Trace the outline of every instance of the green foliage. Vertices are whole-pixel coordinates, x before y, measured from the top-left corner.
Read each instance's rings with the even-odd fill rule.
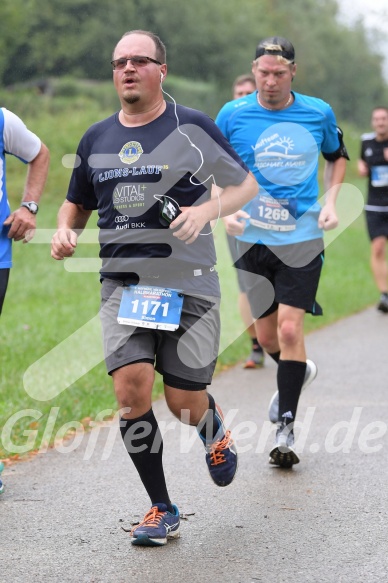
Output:
[[[11,67],[11,59],[20,45],[20,39],[26,35],[28,28],[28,21],[25,17],[24,8],[25,1],[21,0],[2,0],[0,8],[0,79],[3,79],[6,70]]]
[[[203,111],[209,115],[214,119],[224,101],[220,101],[220,96],[215,83],[200,81],[193,84],[192,80],[185,78],[172,75],[168,75],[163,85],[164,90],[171,96],[165,95],[167,100],[171,100],[171,97],[178,103],[196,109]],[[230,99],[229,94],[226,99]]]
[[[320,96],[332,105],[339,121],[348,120],[358,125],[367,124],[372,106],[388,101],[388,91],[381,72],[382,57],[370,46],[364,26],[359,22],[350,29],[337,20],[338,0],[245,0],[237,6],[235,0],[199,0],[183,3],[176,0],[164,0],[162,5],[156,0],[122,1],[88,0],[2,0],[0,8],[0,79],[3,85],[34,84],[43,91],[52,89],[41,84],[46,78],[63,76],[108,81],[111,77],[110,61],[112,50],[123,33],[129,30],[140,28],[157,32],[167,46],[169,72],[176,78],[190,79],[192,95],[187,95],[187,103],[195,107],[199,92],[206,111],[215,116],[217,97],[221,104],[230,98],[230,84],[237,75],[250,70],[256,44],[261,38],[277,34],[290,38],[295,45],[298,65],[298,73],[295,80],[295,89],[304,93]],[[209,83],[208,102],[198,88],[203,82]],[[68,79],[61,89],[73,90]],[[170,86],[176,85],[172,79]]]
[[[64,3],[60,0],[31,0],[23,3],[23,14],[27,29],[27,34],[19,36],[19,42],[15,50],[11,55],[19,65],[16,69],[14,61],[10,62],[5,71],[4,79],[7,84],[18,82],[27,78],[39,78],[48,76],[69,74],[99,79],[109,79],[111,71],[109,54],[117,40],[117,25],[122,17],[120,5],[117,0],[107,2],[88,0],[68,0]],[[126,10],[133,10],[133,2],[126,0]]]

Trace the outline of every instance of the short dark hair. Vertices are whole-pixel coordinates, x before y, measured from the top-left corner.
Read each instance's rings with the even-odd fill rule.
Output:
[[[147,36],[152,39],[155,45],[155,58],[163,64],[166,63],[166,48],[164,44],[158,36],[154,33],[149,31],[141,30],[132,30],[123,34],[120,40],[125,37],[130,35],[137,34]]]
[[[251,82],[255,87],[256,85],[256,81],[254,75],[251,73],[247,73],[249,74],[244,74],[240,75],[234,80],[232,88],[234,89],[237,86],[247,82]]]

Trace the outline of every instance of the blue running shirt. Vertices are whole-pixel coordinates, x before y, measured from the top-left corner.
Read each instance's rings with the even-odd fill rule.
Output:
[[[11,213],[7,194],[6,181],[6,159],[5,154],[12,154],[16,156],[26,163],[32,161],[38,154],[41,147],[41,140],[27,128],[20,118],[11,112],[4,108],[0,108],[0,269],[9,268],[12,266],[12,241],[8,237],[9,227],[4,227],[3,223]]]
[[[216,118],[216,124],[255,176],[260,186],[258,195],[243,208],[250,215],[243,234],[236,238],[249,243],[259,243],[271,246],[297,243],[322,237],[322,233],[317,224],[319,214],[321,209],[317,201],[319,192],[317,175],[319,155],[321,151],[328,154],[336,151],[340,147],[335,116],[329,104],[319,99],[293,92],[295,102],[286,109],[275,111],[266,110],[257,103],[257,91],[249,95],[225,104]]]

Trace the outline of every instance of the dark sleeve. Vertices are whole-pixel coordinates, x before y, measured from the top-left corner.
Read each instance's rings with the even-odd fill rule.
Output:
[[[364,139],[361,139],[360,152],[360,159],[366,162],[365,157],[365,143]]]
[[[90,168],[88,163],[89,155],[89,151],[88,142],[85,135],[81,140],[77,150],[75,167],[73,169],[66,198],[70,202],[82,205],[85,210],[96,210],[98,207],[91,178]]]
[[[346,159],[350,160],[346,147],[343,140],[343,133],[341,129],[337,125],[337,132],[340,145],[338,149],[336,151],[329,153],[322,152],[323,157],[328,161],[333,162],[338,159],[342,157],[346,158]]]

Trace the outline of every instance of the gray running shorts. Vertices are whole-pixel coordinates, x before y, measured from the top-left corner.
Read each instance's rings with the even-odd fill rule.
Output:
[[[211,383],[218,355],[220,332],[219,297],[184,294],[183,305],[179,329],[172,331],[159,330],[119,324],[117,319],[123,288],[123,282],[106,278],[102,280],[100,317],[102,324],[105,361],[109,375],[119,368],[134,362],[144,360],[154,362],[155,369],[162,375],[167,374],[189,381],[206,385]]]

